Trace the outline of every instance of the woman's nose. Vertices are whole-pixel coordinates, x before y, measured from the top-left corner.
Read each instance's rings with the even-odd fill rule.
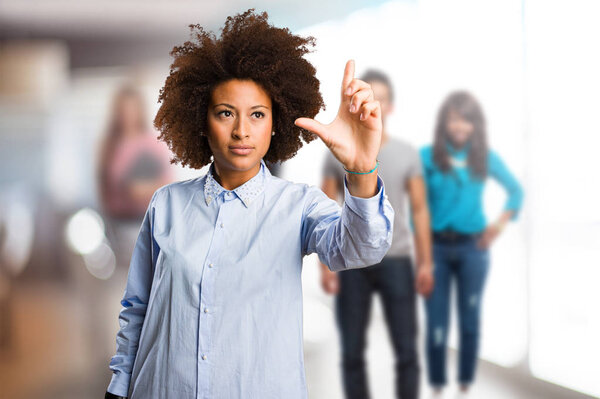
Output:
[[[232,134],[235,138],[242,139],[240,138],[248,137],[250,132],[248,124],[247,118],[243,117],[239,117],[234,127]]]

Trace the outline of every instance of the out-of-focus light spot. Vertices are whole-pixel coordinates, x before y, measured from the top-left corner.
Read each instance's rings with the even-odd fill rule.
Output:
[[[110,278],[114,272],[116,267],[116,259],[113,250],[103,241],[93,252],[82,255],[87,269],[94,277],[105,280]]]
[[[1,259],[13,276],[18,275],[24,268],[29,260],[34,237],[34,219],[31,211],[28,207],[21,203],[15,201],[10,203],[6,210],[4,224],[4,228],[6,232],[5,240],[0,249]]]
[[[87,208],[83,208],[73,215],[68,221],[66,229],[66,239],[69,246],[72,250],[80,254],[89,254],[95,251],[102,243],[104,239],[105,227],[101,217],[94,210]]]

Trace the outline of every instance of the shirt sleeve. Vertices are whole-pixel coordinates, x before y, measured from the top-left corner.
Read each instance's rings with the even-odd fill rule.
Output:
[[[327,265],[331,271],[337,271],[368,266],[379,263],[387,252],[392,242],[394,212],[385,192],[382,179],[378,176],[378,193],[370,198],[361,198],[352,196],[348,190],[344,179],[345,202],[341,210],[336,202],[330,199],[318,188],[310,187],[303,215],[302,240],[303,254],[317,253],[321,262]]]
[[[406,176],[406,181],[415,177],[419,177],[423,176],[423,167],[420,155],[412,146],[409,146],[409,151],[407,152],[409,160]]]
[[[146,312],[159,248],[153,238],[154,201],[157,194],[155,193],[145,214],[133,252],[129,268],[126,287],[121,303],[123,307],[119,315],[119,329],[116,339],[116,353],[111,359],[109,366],[113,373],[107,391],[115,395],[126,397],[128,393],[133,365],[137,352],[140,335]]]
[[[521,186],[514,176],[508,169],[500,157],[494,152],[490,152],[489,159],[490,175],[498,181],[503,187],[506,190],[508,197],[503,210],[508,210],[513,211],[513,215],[511,219],[514,220],[517,218],[522,205],[524,194],[523,190]]]

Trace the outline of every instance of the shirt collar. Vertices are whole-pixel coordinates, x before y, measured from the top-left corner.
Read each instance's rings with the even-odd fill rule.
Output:
[[[257,196],[263,192],[267,180],[271,175],[263,160],[261,158],[261,166],[258,174],[242,185],[232,190],[240,199],[246,207],[249,207],[252,202]],[[205,179],[204,190],[205,204],[210,205],[222,192],[227,191],[218,183],[214,177],[214,161],[210,167]]]

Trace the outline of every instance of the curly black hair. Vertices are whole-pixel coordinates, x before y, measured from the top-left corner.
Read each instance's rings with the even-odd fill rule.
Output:
[[[273,129],[276,133],[264,158],[268,162],[279,162],[292,158],[303,145],[301,138],[307,143],[316,138],[315,134],[293,125],[297,117],[314,117],[324,106],[315,69],[304,57],[315,44],[315,38],[293,35],[288,28],[278,28],[268,24],[268,13],[257,14],[251,9],[243,13],[227,18],[219,38],[199,25],[190,25],[192,39],[179,46],[175,46],[170,54],[175,58],[164,86],[160,91],[159,100],[162,104],[154,120],[154,125],[161,133],[159,138],[166,142],[175,155],[171,162],[198,169],[211,162],[212,153],[207,138],[203,133],[207,132],[207,113],[213,89],[220,83],[233,79],[251,80],[258,84],[270,95],[273,105]]]

